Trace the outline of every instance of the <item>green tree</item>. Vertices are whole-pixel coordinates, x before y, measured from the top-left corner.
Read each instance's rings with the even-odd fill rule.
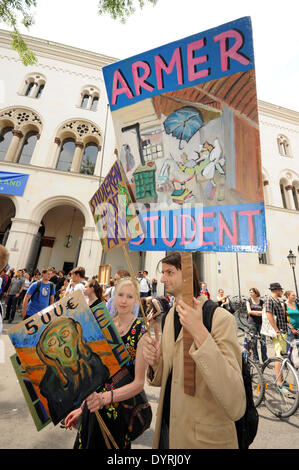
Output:
[[[36,0],[0,0],[0,21],[11,28],[12,46],[18,53],[24,65],[32,65],[36,63],[37,59],[34,54],[29,48],[19,32],[19,24],[23,24],[28,30],[33,23],[33,17],[31,11],[32,7],[36,7]]]
[[[147,3],[156,4],[158,0],[99,0],[99,15],[108,14],[114,19],[120,19],[120,21],[125,22],[128,17],[133,14],[136,10],[135,5],[141,8]]]
[[[25,41],[22,37],[19,31],[19,24],[23,24],[28,30],[34,22],[33,19],[32,10],[37,4],[37,0],[0,0],[0,21],[11,28],[12,46],[18,53],[24,65],[32,65],[36,63],[37,59],[33,52],[28,47]],[[156,4],[158,0],[98,0],[98,9],[99,15],[109,14],[114,20],[119,19],[121,22],[125,22],[128,17],[133,14],[136,10],[135,6],[142,8],[147,3]]]

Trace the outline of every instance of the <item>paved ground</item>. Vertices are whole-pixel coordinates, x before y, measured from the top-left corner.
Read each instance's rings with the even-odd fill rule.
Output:
[[[5,323],[3,333],[0,337],[0,433],[0,449],[71,449],[75,438],[75,431],[66,431],[57,426],[49,425],[41,431],[37,432],[11,364],[9,358],[15,352],[6,331],[12,326]],[[298,449],[299,411],[289,419],[280,420],[272,415],[263,404],[258,408],[260,419],[258,433],[250,449]],[[146,391],[152,406],[154,418],[150,429],[134,442],[133,449],[151,449],[156,412],[159,396],[159,388],[146,386]],[[270,343],[268,347],[271,354]]]

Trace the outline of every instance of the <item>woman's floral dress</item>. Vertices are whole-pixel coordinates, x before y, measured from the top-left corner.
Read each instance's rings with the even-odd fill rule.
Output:
[[[74,446],[75,449],[97,449],[102,448],[107,449],[107,447],[96,417],[95,413],[90,413],[86,405],[84,406],[78,431]],[[120,449],[128,449],[131,445],[130,438],[127,431],[127,426],[122,416],[122,408],[118,403],[114,403],[105,406],[99,413],[117,444]],[[126,366],[130,373],[133,381],[135,368],[135,359],[138,342],[146,331],[144,324],[140,319],[136,319],[133,323],[127,334],[122,337],[122,340],[125,345],[130,357],[129,361]],[[115,388],[110,380],[101,391],[107,391]],[[113,450],[113,443],[111,447]]]

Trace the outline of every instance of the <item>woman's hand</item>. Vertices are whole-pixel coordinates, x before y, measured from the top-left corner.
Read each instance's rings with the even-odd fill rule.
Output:
[[[80,408],[78,408],[69,413],[67,417],[65,419],[65,429],[69,429],[70,430],[77,425],[79,419],[82,413],[82,409]]]
[[[86,403],[88,408],[90,412],[94,412],[97,411],[102,408],[107,404],[105,401],[105,394],[103,393],[98,393],[94,392],[86,399]]]
[[[180,322],[185,329],[193,336],[196,346],[199,347],[205,340],[209,334],[203,323],[202,310],[202,303],[200,299],[193,298],[193,307],[189,306],[181,299],[176,306],[177,311],[179,316]]]

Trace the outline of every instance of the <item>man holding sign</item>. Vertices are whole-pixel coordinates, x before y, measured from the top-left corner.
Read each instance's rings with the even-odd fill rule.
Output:
[[[157,338],[146,337],[143,351],[145,360],[149,364],[148,375],[149,383],[154,386],[161,386],[161,391],[157,416],[153,448],[238,448],[238,441],[234,422],[244,415],[246,403],[241,367],[241,354],[237,338],[235,321],[231,314],[221,307],[215,309],[211,333],[204,327],[202,316],[202,307],[206,300],[203,296],[194,299],[194,306],[190,307],[182,299],[182,288],[183,284],[180,253],[174,252],[162,259],[162,280],[167,292],[175,297],[175,303],[167,315],[160,344]],[[193,336],[193,342],[189,353],[196,365],[195,378],[195,396],[184,394],[183,327]],[[194,276],[194,296],[199,294],[199,285]]]

